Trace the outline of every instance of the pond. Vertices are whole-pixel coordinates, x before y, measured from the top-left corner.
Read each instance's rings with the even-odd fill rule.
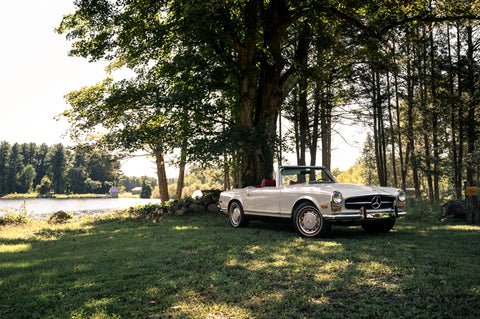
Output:
[[[25,209],[32,218],[39,219],[43,219],[50,215],[51,213],[62,210],[69,213],[73,213],[74,216],[78,216],[87,214],[92,215],[106,212],[112,210],[126,208],[139,205],[154,204],[161,203],[160,199],[119,198],[104,198],[82,199],[38,199],[0,199],[0,217],[4,215],[8,212],[22,212],[22,205],[25,205]]]

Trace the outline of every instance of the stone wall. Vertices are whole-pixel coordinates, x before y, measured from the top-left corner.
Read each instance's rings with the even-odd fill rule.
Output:
[[[207,191],[203,191],[203,196],[195,199],[185,201],[181,201],[175,204],[170,207],[170,213],[177,216],[181,216],[186,214],[190,214],[195,215],[206,213],[220,213],[219,200],[219,195],[221,191],[217,190],[211,190]]]

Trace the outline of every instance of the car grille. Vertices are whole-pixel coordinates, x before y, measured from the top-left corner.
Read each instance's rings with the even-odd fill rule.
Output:
[[[363,206],[367,209],[386,209],[393,208],[395,199],[394,196],[384,195],[370,195],[366,196],[362,196],[347,198],[345,201],[345,207],[348,209],[361,209]]]

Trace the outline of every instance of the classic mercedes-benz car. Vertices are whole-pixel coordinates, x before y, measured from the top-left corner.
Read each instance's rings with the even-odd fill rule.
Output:
[[[325,167],[301,166],[286,166],[278,168],[276,180],[264,180],[261,185],[225,191],[220,194],[220,206],[223,212],[229,216],[230,224],[235,228],[248,226],[250,219],[269,217],[288,219],[292,221],[295,231],[302,237],[322,237],[330,232],[332,224],[345,225],[361,225],[366,231],[375,232],[388,232],[394,225],[397,218],[406,215],[405,209],[406,195],[403,190],[385,187],[374,187],[351,184],[338,183],[331,173]]]

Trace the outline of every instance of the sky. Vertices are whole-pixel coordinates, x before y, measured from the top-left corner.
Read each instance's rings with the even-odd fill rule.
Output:
[[[45,143],[49,145],[60,143],[67,145],[71,143],[65,135],[69,126],[66,120],[56,120],[55,117],[70,107],[63,98],[67,93],[99,82],[106,77],[105,63],[89,63],[87,59],[67,56],[71,44],[66,40],[64,35],[55,34],[54,29],[59,26],[63,15],[74,12],[73,0],[26,0],[22,1],[0,1],[0,30],[1,38],[0,61],[0,141],[6,141],[10,143]],[[339,129],[350,143],[346,144],[340,137],[333,140],[332,168],[349,169],[358,157],[365,134],[360,130],[345,126]],[[129,176],[155,176],[155,167],[151,158],[136,157],[122,163],[122,171]],[[176,171],[172,167],[166,174],[175,178]],[[290,156],[290,164],[294,164],[294,156]]]

